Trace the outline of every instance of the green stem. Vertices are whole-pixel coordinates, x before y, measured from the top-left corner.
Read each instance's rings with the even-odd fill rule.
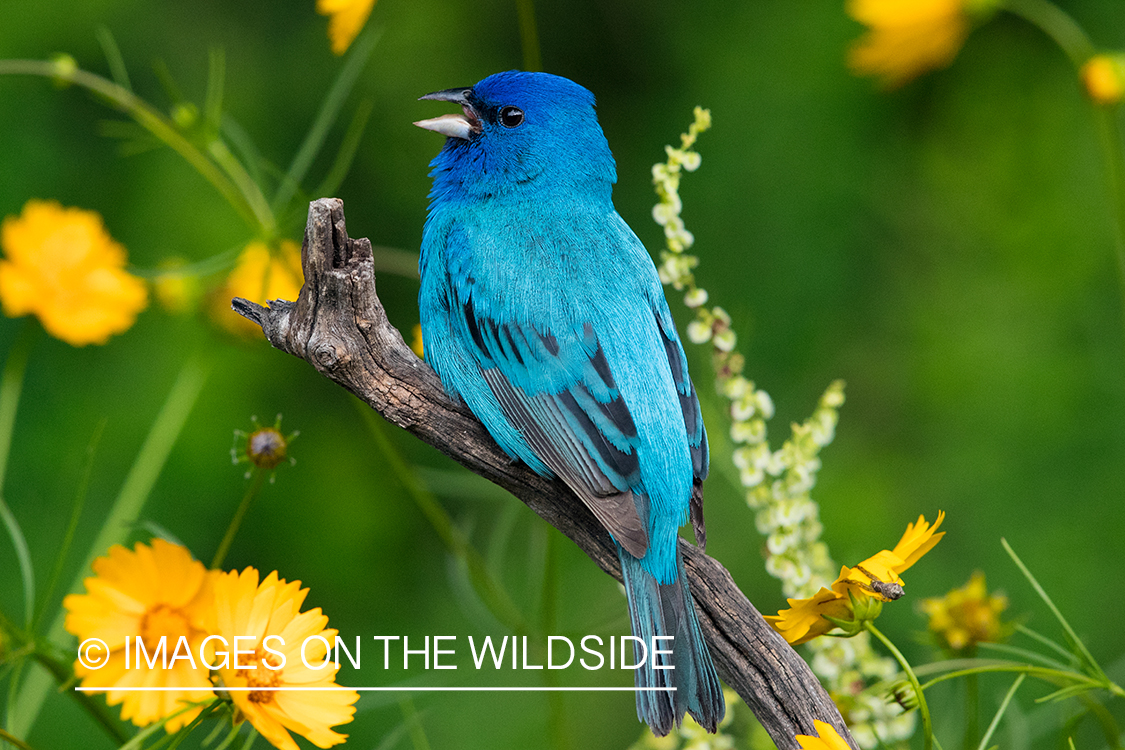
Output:
[[[1122,144],[1122,136],[1117,118],[1117,108],[1095,106],[1095,113],[1107,174],[1107,187],[1114,219],[1114,238],[1118,271],[1123,298],[1125,302],[1125,151]]]
[[[1105,683],[1094,679],[1084,674],[1023,664],[1005,664],[1001,665],[984,666],[948,672],[927,682],[922,686],[924,690],[944,681],[974,674],[980,674],[998,672],[1019,672],[1042,679],[1053,684],[1069,683],[1074,684],[1084,684],[1093,689],[1099,688],[1113,690]]]
[[[57,548],[55,564],[47,584],[40,597],[41,601],[40,611],[35,621],[33,631],[43,620],[47,614],[49,603],[56,587],[61,579],[72,543],[79,523],[89,488],[90,480],[93,471],[96,449],[108,420],[104,416],[99,422],[87,447],[86,463],[79,481],[71,514],[63,539]]]
[[[253,179],[223,141],[216,138],[208,143],[208,151],[214,160],[226,173],[238,188],[253,212],[260,230],[268,237],[272,237],[276,232],[276,220],[270,205]]]
[[[240,191],[246,185],[238,186],[212,161],[191,143],[170,120],[159,111],[127,89],[105,78],[81,69],[72,68],[50,61],[9,59],[0,61],[0,75],[34,75],[76,84],[102,96],[179,154],[213,185],[248,224],[258,230],[265,231],[273,228],[272,214],[259,215],[260,209],[255,198]],[[255,184],[253,193],[260,194]]]
[[[1094,53],[1094,46],[1087,34],[1074,19],[1049,0],[1005,0],[1003,7],[1041,30],[1057,44],[1073,63],[1076,69],[1082,66]]]
[[[251,750],[252,746],[259,735],[256,729],[252,726],[251,726],[246,739],[240,750]]]
[[[483,557],[455,525],[449,515],[434,496],[421,483],[405,462],[385,433],[380,422],[381,418],[363,402],[356,400],[355,405],[366,423],[384,458],[415,504],[430,523],[450,553],[465,562],[475,589],[494,616],[517,635],[526,635],[532,632],[524,618],[501,584],[492,576]]]
[[[144,747],[144,741],[150,736],[161,729],[170,721],[187,712],[200,708],[208,707],[214,704],[218,699],[212,699],[207,701],[188,703],[178,710],[147,726],[136,734],[131,740],[121,746],[118,750],[139,750]]]
[[[0,380],[0,496],[2,496],[7,463],[9,457],[15,420],[30,351],[35,340],[37,331],[30,319],[25,319],[9,352]]]
[[[218,570],[221,566],[252,501],[260,491],[269,472],[256,465],[253,470],[253,475],[250,483],[242,499],[210,564],[210,569]]]
[[[70,690],[71,696],[100,727],[119,745],[126,742],[127,738],[121,729],[115,717],[110,714],[105,704],[95,699],[93,694],[84,691]],[[35,652],[34,656],[37,663],[42,666],[61,684],[65,684],[73,678],[73,673],[69,665],[61,662],[39,646]]]
[[[542,70],[541,53],[534,8],[534,0],[516,0],[517,11],[520,33],[524,70],[533,72]]]
[[[1026,674],[1019,674],[1016,679],[1008,691],[988,727],[978,746],[978,750],[987,750],[988,744],[1014,695],[1026,677]]]
[[[1083,661],[1092,674],[1093,681],[1102,686],[1112,684],[1082,640],[1081,640],[1041,585],[1008,543],[1002,536],[1001,541],[1002,546],[1021,572],[1053,614],[1069,637],[1078,655]]]
[[[1123,314],[1125,314],[1125,156],[1122,145],[1122,138],[1116,117],[1118,107],[1094,106],[1107,172],[1109,196],[1114,216],[1115,230],[1115,250],[1123,303]],[[1075,69],[1079,70],[1095,53],[1095,47],[1086,33],[1074,19],[1049,0],[1006,0],[1005,7],[1047,34],[1067,55]]]
[[[91,546],[67,593],[80,593],[88,570],[96,557],[104,554],[111,545],[125,539],[142,509],[160,472],[164,466],[208,375],[210,364],[197,356],[189,359],[182,368],[151,428],[95,540]],[[17,736],[26,736],[38,716],[51,685],[51,675],[42,669],[32,668],[18,694],[18,699],[9,719],[8,730]],[[54,644],[66,643],[65,610],[59,610],[47,634],[47,642]]]
[[[866,620],[863,627],[880,641],[892,654],[903,670],[915,691],[922,720],[924,737],[924,750],[932,750],[934,739],[931,719],[927,703],[924,696],[923,689],[910,665],[902,654],[887,637],[876,628],[871,620]]]
[[[70,666],[51,653],[50,645],[43,642],[37,643],[32,635],[16,626],[0,611],[0,632],[7,642],[8,650],[6,657],[13,660],[30,656],[60,683],[64,684],[73,679],[73,672]],[[105,704],[94,699],[92,694],[80,691],[70,691],[73,697],[79,704],[107,733],[119,745],[127,740],[118,723],[108,710]],[[13,670],[12,680],[19,680],[19,670]]]
[[[0,516],[10,536],[19,565],[24,596],[24,621],[29,628],[34,619],[35,597],[35,578],[28,545],[16,518],[3,498],[3,487],[14,431],[15,419],[25,378],[28,359],[38,331],[30,319],[26,319],[18,332],[5,364],[0,380]]]
[[[13,736],[0,727],[0,739],[12,745],[20,750],[33,750],[31,746],[25,742]]]
[[[979,723],[979,678],[977,674],[970,674],[965,681],[965,705],[966,715],[964,741],[963,745],[967,750],[977,744],[980,730]]]
[[[340,111],[365,67],[375,46],[382,34],[382,30],[368,30],[356,39],[338,75],[327,93],[314,121],[279,185],[271,204],[274,211],[283,215],[319,153]],[[358,133],[354,139],[358,146]],[[328,195],[322,191],[319,195]]]
[[[558,565],[558,535],[555,529],[546,528],[545,561],[542,586],[541,632],[545,643],[548,635],[556,632],[558,619],[557,613],[559,572]],[[566,720],[566,705],[563,692],[548,692],[547,697],[549,708],[548,724],[550,731],[552,743],[556,750],[565,750],[574,746]],[[543,677],[546,685],[555,687],[558,683],[557,672],[550,670],[544,670]]]
[[[430,744],[427,738],[418,713],[411,698],[407,695],[399,701],[400,709],[409,730],[414,750],[430,750]]]
[[[1122,747],[1121,742],[1122,734],[1113,715],[1095,696],[1086,693],[1077,697],[1086,705],[1087,709],[1093,716],[1102,730],[1108,746],[1114,750],[1118,750]]]

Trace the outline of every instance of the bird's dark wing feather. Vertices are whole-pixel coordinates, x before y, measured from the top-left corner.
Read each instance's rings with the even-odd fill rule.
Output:
[[[474,345],[477,362],[504,415],[520,433],[536,456],[573,490],[623,548],[639,559],[646,553],[649,540],[645,522],[640,517],[632,488],[637,487],[640,479],[637,430],[627,405],[623,401],[592,327],[586,324],[580,331],[556,333],[513,322],[499,323],[474,308],[471,297],[461,305],[462,321]]]
[[[693,529],[698,546],[702,549],[707,545],[703,509],[702,484],[709,471],[708,444],[696,391],[688,374],[686,358],[669,313],[665,305],[663,310],[659,309],[654,311],[679,398],[693,466],[694,483],[689,508]]]

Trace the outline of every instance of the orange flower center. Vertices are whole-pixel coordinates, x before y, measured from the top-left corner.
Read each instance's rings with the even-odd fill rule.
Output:
[[[167,648],[173,649],[180,636],[190,635],[192,631],[189,621],[180,610],[172,608],[166,605],[160,605],[147,611],[141,619],[140,634],[147,649],[153,649],[157,647],[161,637],[166,635],[168,641]]]
[[[247,686],[254,688],[261,687],[270,688],[277,687],[282,684],[281,675],[282,669],[272,669],[265,660],[265,652],[261,647],[255,650],[253,658],[255,669],[240,669],[235,672],[236,677],[246,680]],[[268,690],[253,690],[248,693],[248,701],[261,704],[272,702],[276,691]]]

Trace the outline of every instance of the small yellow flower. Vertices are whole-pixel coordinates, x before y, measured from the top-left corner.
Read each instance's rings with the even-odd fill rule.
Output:
[[[34,313],[51,335],[74,346],[105,343],[110,335],[122,333],[132,326],[138,313],[147,306],[147,290],[144,282],[125,271],[126,250],[109,236],[98,213],[76,208],[65,208],[57,202],[31,199],[26,203],[20,217],[7,216],[0,227],[0,243],[7,258],[0,260],[0,299],[5,314],[11,318]]]
[[[814,726],[819,736],[799,735],[794,736],[803,750],[851,750],[848,744],[832,725],[819,720],[814,720]]]
[[[348,48],[362,29],[369,18],[376,0],[317,0],[317,12],[330,17],[328,31],[332,52],[341,56]]]
[[[274,250],[264,242],[254,241],[246,246],[215,300],[214,315],[221,325],[234,333],[251,335],[260,333],[260,328],[230,310],[230,302],[233,297],[241,297],[260,304],[275,299],[296,300],[303,284],[300,245],[290,240],[282,240]]]
[[[821,588],[813,597],[805,599],[787,599],[791,609],[779,611],[778,615],[765,617],[766,621],[794,646],[821,635],[849,620],[856,622],[856,633],[861,620],[875,618],[881,608],[881,602],[894,600],[902,596],[903,582],[900,575],[937,544],[945,532],[935,533],[945,517],[940,511],[936,521],[931,527],[921,515],[916,522],[909,524],[903,536],[893,550],[883,550],[854,567],[842,566],[840,575],[830,588]]]
[[[411,348],[419,358],[424,358],[424,342],[421,325],[419,323],[414,326],[412,333],[412,341]]]
[[[183,709],[183,701],[195,702],[214,697],[205,667],[193,669],[188,658],[173,658],[182,636],[197,660],[199,646],[206,635],[204,624],[212,601],[211,588],[214,576],[183,547],[158,538],[149,545],[137,543],[132,551],[116,544],[92,565],[96,576],[85,579],[86,594],[65,596],[66,629],[83,641],[91,637],[103,640],[109,651],[107,664],[96,670],[87,669],[80,660],[75,663],[75,674],[82,679],[82,687],[108,687],[107,704],[123,704],[121,718],[142,727]],[[155,658],[161,638],[166,636],[165,652],[171,661],[168,669],[151,669],[137,660],[136,637],[142,639],[147,658]],[[199,712],[198,708],[175,717],[164,726],[170,733],[191,722]],[[184,687],[184,691],[124,691],[126,687]],[[126,636],[131,649],[130,668],[126,669]],[[93,652],[93,660],[105,655]]]
[[[232,572],[220,575],[215,583],[213,634],[222,636],[229,645],[237,635],[244,650],[236,662],[232,647],[227,662],[215,653],[210,664],[219,666],[216,684],[221,687],[250,687],[263,689],[231,691],[229,695],[239,713],[276,747],[285,750],[299,750],[289,732],[300,734],[318,747],[325,748],[344,742],[347,736],[333,731],[330,727],[351,721],[358,693],[351,690],[268,690],[275,687],[335,687],[336,666],[331,662],[319,669],[309,669],[302,660],[302,647],[305,641],[304,660],[316,667],[329,657],[319,637],[332,644],[337,631],[325,628],[329,619],[317,608],[303,613],[299,611],[309,590],[300,588],[300,581],[288,583],[273,572],[260,581],[258,571],[248,567],[242,573]]]
[[[973,651],[977,643],[999,641],[1008,635],[1008,628],[1000,620],[1000,614],[1008,607],[1008,600],[1003,594],[988,595],[984,573],[976,571],[965,586],[951,591],[942,598],[925,598],[919,605],[922,612],[929,616],[929,630],[935,634],[943,646],[954,652],[968,653]]]
[[[1110,55],[1100,54],[1091,58],[1081,67],[1080,76],[1089,98],[1099,105],[1108,106],[1119,104],[1125,96],[1125,54]]]
[[[928,71],[947,67],[956,56],[968,35],[973,19],[992,10],[996,0],[848,0],[847,11],[853,18],[869,27],[868,33],[852,45],[848,57],[849,65],[856,74],[875,76],[888,88],[897,87]]]

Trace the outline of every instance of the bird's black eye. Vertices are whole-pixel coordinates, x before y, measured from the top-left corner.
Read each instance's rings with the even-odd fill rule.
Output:
[[[500,123],[507,128],[516,128],[524,122],[524,112],[517,107],[508,105],[500,109],[498,118]]]

